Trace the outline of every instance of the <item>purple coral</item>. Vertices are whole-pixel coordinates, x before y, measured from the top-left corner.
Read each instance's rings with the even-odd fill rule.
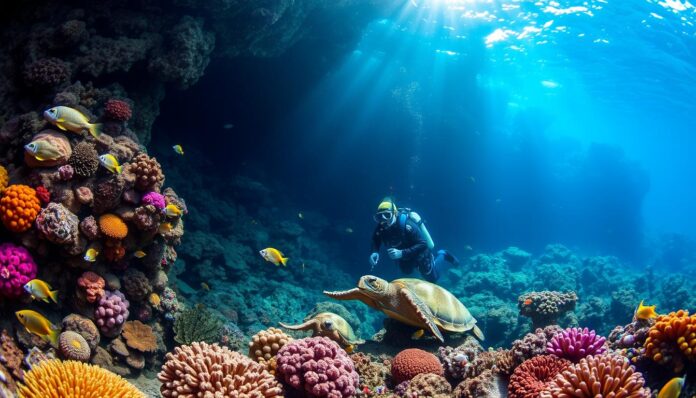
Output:
[[[37,267],[30,254],[24,247],[19,246],[9,243],[4,243],[0,245],[0,297],[9,298],[17,298],[22,294],[24,285],[28,282],[36,277]]]
[[[72,179],[74,176],[74,167],[68,164],[66,165],[60,166],[58,170],[60,178],[64,181],[68,181]]]
[[[123,325],[128,318],[129,314],[129,302],[119,290],[112,292],[107,291],[99,301],[99,305],[95,311],[95,317],[96,323],[103,335],[109,337],[115,337],[120,333]]]
[[[547,352],[566,359],[576,362],[589,355],[598,355],[603,353],[607,350],[604,345],[606,340],[605,338],[596,334],[594,330],[575,328],[568,328],[557,333],[547,344]]]
[[[165,197],[161,194],[157,192],[152,191],[145,194],[142,198],[141,202],[143,206],[148,205],[152,205],[158,210],[163,210],[166,206]]]
[[[358,375],[355,370],[353,362],[343,349],[338,346],[335,342],[325,337],[313,337],[293,341],[281,348],[277,355],[277,371],[280,377],[290,386],[296,389],[305,391],[311,396],[318,397],[341,398],[355,395],[358,384]]]

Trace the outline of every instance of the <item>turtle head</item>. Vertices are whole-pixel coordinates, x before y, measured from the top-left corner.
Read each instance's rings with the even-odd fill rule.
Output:
[[[358,284],[358,289],[362,292],[368,296],[373,297],[383,297],[387,291],[390,283],[385,280],[380,278],[372,275],[366,275],[361,277]]]

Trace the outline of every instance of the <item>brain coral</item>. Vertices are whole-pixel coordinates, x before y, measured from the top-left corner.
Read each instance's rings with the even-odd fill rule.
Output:
[[[8,173],[6,169],[6,168],[1,165],[0,166],[0,193],[1,195],[7,186],[9,181],[9,179]]]
[[[154,352],[157,348],[157,339],[151,327],[137,320],[126,322],[123,328],[122,334],[126,340],[127,345],[129,347],[142,352]]]
[[[696,315],[689,315],[688,311],[682,310],[658,316],[654,325],[649,329],[648,336],[644,343],[645,355],[660,364],[672,364],[677,372],[681,371],[684,365],[682,356],[691,361],[696,360]]]
[[[85,362],[88,361],[91,355],[91,350],[87,342],[83,336],[78,333],[71,331],[63,331],[59,337],[59,349],[61,354],[65,359]]]
[[[167,354],[166,359],[158,378],[161,383],[160,391],[163,397],[211,397],[264,398],[283,397],[282,387],[278,381],[260,365],[243,355],[216,344],[196,343],[176,347],[174,351]]]
[[[0,200],[0,217],[6,228],[13,232],[19,233],[28,230],[38,215],[40,208],[40,201],[34,189],[26,185],[11,185],[5,189]]]
[[[119,240],[125,238],[128,233],[128,228],[124,221],[118,216],[114,214],[104,214],[99,217],[99,226],[101,233],[110,238]]]
[[[548,343],[547,349],[550,354],[576,362],[589,355],[598,355],[603,353],[607,350],[604,345],[606,340],[605,338],[596,334],[594,330],[591,331],[587,328],[568,328],[556,334]]]
[[[99,166],[98,154],[94,145],[83,140],[74,146],[72,154],[68,160],[69,165],[71,165],[74,170],[75,175],[84,178],[89,177],[95,174]]]
[[[254,335],[249,343],[249,351],[248,356],[258,362],[268,361],[275,356],[284,345],[293,340],[294,339],[283,332],[283,331],[277,328],[272,327],[261,331]]]
[[[129,171],[136,176],[136,188],[141,191],[159,191],[164,181],[164,175],[160,165],[154,157],[152,158],[145,154],[141,153],[134,158],[133,159],[129,166]]]
[[[131,106],[126,102],[122,100],[114,99],[110,99],[105,102],[104,108],[104,116],[107,118],[115,121],[124,122],[128,121],[131,118],[132,114]]]
[[[392,376],[397,384],[411,379],[417,375],[423,373],[431,373],[442,376],[444,372],[442,365],[435,355],[419,349],[407,349],[402,351],[394,357],[392,364]]]
[[[352,361],[345,352],[338,344],[326,337],[313,337],[293,341],[281,348],[276,357],[278,375],[290,386],[297,390],[306,392],[309,396],[334,398],[351,397],[356,393],[359,378]]]
[[[577,364],[572,365],[555,377],[548,385],[547,389],[541,392],[540,398],[646,398],[650,398],[650,390],[644,386],[644,380],[641,374],[634,369],[626,358],[615,355],[601,355],[599,356],[589,356],[583,359]]]
[[[141,398],[145,398],[144,394],[121,377],[100,367],[76,361],[47,360],[33,366],[29,372],[25,373],[24,383],[20,387],[20,397],[25,398],[73,398],[96,397]]]
[[[23,292],[23,286],[28,282],[36,277],[37,267],[30,254],[24,247],[19,246],[9,243],[2,243],[0,246],[0,297],[9,298],[16,298],[21,296]]]
[[[508,393],[510,398],[538,398],[540,392],[546,389],[549,382],[561,372],[571,365],[570,361],[550,355],[543,355],[529,359],[516,368],[512,374],[508,386]]]
[[[69,140],[64,134],[51,130],[43,130],[32,138],[32,141],[39,142],[50,145],[57,149],[59,156],[55,159],[38,160],[33,155],[26,151],[24,157],[26,164],[30,167],[51,167],[66,164],[73,153]]]

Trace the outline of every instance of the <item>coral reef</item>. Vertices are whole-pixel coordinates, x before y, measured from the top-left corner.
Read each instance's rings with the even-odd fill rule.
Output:
[[[692,361],[696,360],[696,315],[689,315],[688,311],[681,310],[664,315],[660,315],[649,329],[647,338],[644,343],[645,355],[660,364],[671,364],[674,368],[675,373],[679,373],[684,368],[684,360]]]
[[[84,178],[90,177],[96,173],[99,166],[98,154],[94,144],[86,141],[77,143],[73,148],[71,156],[68,160],[68,164],[72,167],[74,174],[79,177]]]
[[[283,396],[283,390],[280,384],[262,366],[240,354],[214,344],[210,345],[203,343],[194,343],[174,348],[174,352],[166,354],[166,361],[157,377],[162,383],[160,391],[163,397],[198,396],[210,396],[265,397],[269,398]]]
[[[573,292],[568,292],[542,291],[528,293],[523,295],[518,298],[518,307],[520,311],[520,315],[531,318],[533,324],[533,328],[542,328],[549,325],[557,324],[560,317],[563,313],[574,309],[577,301],[577,295]]]
[[[131,107],[129,103],[125,101],[116,99],[108,99],[104,104],[104,117],[118,122],[127,122],[132,116],[132,111]]]
[[[350,358],[337,343],[325,337],[313,337],[293,341],[281,348],[277,355],[277,372],[280,378],[289,386],[296,390],[303,391],[311,396],[318,397],[328,396],[336,398],[353,396],[356,392],[358,385],[358,375]]]
[[[81,289],[77,291],[85,296],[85,298],[89,303],[93,303],[101,299],[105,293],[105,280],[97,274],[91,271],[86,271],[77,279],[77,284]]]
[[[430,373],[442,376],[444,373],[443,366],[435,355],[419,349],[405,349],[395,356],[392,362],[392,373],[395,383],[399,383],[410,380],[420,373]]]
[[[576,362],[589,355],[599,355],[606,351],[605,345],[606,339],[596,334],[594,330],[575,328],[568,328],[556,334],[548,343],[547,348],[549,353],[561,358],[567,359],[573,362]]]
[[[571,365],[570,361],[549,355],[544,355],[531,358],[524,362],[514,370],[510,378],[508,389],[508,396],[511,398],[537,398],[541,392],[546,389],[550,381],[554,379],[557,375]]]
[[[98,306],[94,313],[96,323],[103,335],[110,337],[114,337],[121,333],[123,325],[129,317],[129,311],[130,303],[121,292],[117,291],[111,292],[107,291],[99,301]]]
[[[379,387],[387,385],[390,378],[390,366],[389,368],[383,359],[382,361],[369,354],[360,352],[349,355],[359,376],[360,388],[361,391],[366,388],[372,391]]]
[[[411,379],[405,392],[403,397],[410,398],[427,397],[444,398],[451,397],[452,387],[444,377],[430,373],[423,373],[417,375]]]

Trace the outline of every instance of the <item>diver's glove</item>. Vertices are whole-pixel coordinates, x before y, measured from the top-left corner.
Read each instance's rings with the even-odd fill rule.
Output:
[[[393,260],[397,260],[402,258],[403,256],[403,251],[395,248],[390,248],[389,250],[388,248],[388,253],[389,257]]]
[[[372,267],[376,266],[379,260],[379,253],[375,252],[370,255],[370,263],[372,266]]]

